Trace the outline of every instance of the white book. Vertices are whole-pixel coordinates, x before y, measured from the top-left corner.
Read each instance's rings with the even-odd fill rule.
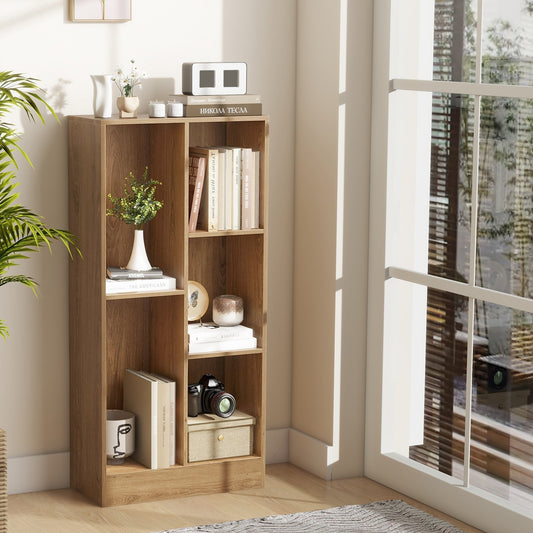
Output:
[[[155,291],[176,290],[176,279],[169,276],[162,276],[164,277],[149,279],[150,278],[138,279],[114,280],[106,278],[106,294],[115,294],[133,292],[146,292]]]
[[[232,228],[233,208],[232,204],[233,192],[233,150],[231,149],[225,148],[226,156],[225,183],[225,201],[225,230],[231,230]]]
[[[158,400],[157,395],[158,389],[156,380],[146,376],[140,372],[132,369],[127,369],[124,376],[123,393],[123,403],[124,409],[135,414],[135,429],[136,435],[135,450],[132,456],[136,461],[151,469],[156,469],[158,464],[157,426],[157,412]]]
[[[188,337],[190,343],[201,343],[217,341],[240,338],[240,339],[244,338],[248,339],[253,337],[253,329],[242,325],[228,327],[224,326],[218,326],[213,323],[188,323]]]
[[[251,205],[252,166],[253,156],[251,148],[242,148],[241,153],[241,223],[240,228],[244,230],[248,230],[252,228],[252,223],[251,216],[252,212]]]
[[[259,218],[260,208],[260,151],[253,151],[253,181],[251,190],[253,198],[251,201],[252,213],[252,228],[259,228],[260,222]]]
[[[232,230],[240,230],[241,214],[241,148],[233,148],[233,178],[232,201]]]
[[[175,464],[175,382],[168,378],[158,374],[141,371],[142,374],[157,380],[158,395],[158,468],[165,468]]]
[[[208,209],[208,231],[218,231],[218,185],[219,187],[218,178],[219,165],[218,162],[218,150],[211,150],[208,162],[208,181],[207,185],[208,203],[207,201]]]
[[[226,192],[225,188],[226,184],[226,150],[219,148],[218,151],[218,160],[219,164],[218,173],[218,212],[218,230],[230,229],[226,227],[226,200],[225,202]]]
[[[169,461],[170,465],[174,465],[176,462],[175,456],[176,446],[176,383],[171,379],[161,375],[157,374],[153,374],[154,376],[163,381],[169,383],[170,387],[170,402],[169,425]]]
[[[189,354],[207,353],[240,350],[255,349],[257,346],[257,339],[254,337],[250,338],[241,338],[227,339],[219,341],[193,343],[189,343]]]

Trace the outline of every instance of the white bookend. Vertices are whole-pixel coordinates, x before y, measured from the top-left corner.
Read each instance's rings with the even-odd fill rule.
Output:
[[[136,370],[127,369],[124,376],[123,393],[123,405],[125,410],[132,412],[136,415],[135,423],[136,435],[135,451],[132,456],[136,461],[151,469],[156,469],[158,464],[157,425],[158,389],[157,384],[157,380],[149,377]]]

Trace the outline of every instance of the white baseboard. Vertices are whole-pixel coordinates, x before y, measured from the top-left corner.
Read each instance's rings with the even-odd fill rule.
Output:
[[[57,453],[13,458],[8,458],[8,494],[12,494],[68,488],[70,484],[70,452]],[[271,464],[289,462],[289,428],[269,430],[266,433],[266,463]]]
[[[56,489],[67,488],[70,486],[70,452],[64,452],[62,453],[47,454],[12,458],[8,458],[7,462],[8,466],[8,494],[13,494]]]
[[[289,428],[284,428],[280,429],[267,430],[266,435],[266,464],[284,463],[289,462]]]
[[[329,457],[331,453],[331,446],[319,440],[301,432],[291,428],[289,431],[289,462],[323,479],[328,480],[332,479],[332,470],[329,464]]]

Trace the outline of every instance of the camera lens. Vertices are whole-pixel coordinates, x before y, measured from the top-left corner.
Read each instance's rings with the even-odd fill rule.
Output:
[[[205,392],[205,412],[209,412],[214,413],[222,418],[226,418],[230,416],[234,413],[236,405],[235,398],[229,393],[219,390],[211,390]]]

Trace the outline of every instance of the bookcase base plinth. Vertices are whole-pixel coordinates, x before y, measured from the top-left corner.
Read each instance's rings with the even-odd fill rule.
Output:
[[[212,461],[172,467],[167,469],[149,470],[120,473],[119,469],[113,469],[115,473],[106,476],[106,484],[102,497],[102,502],[96,502],[103,506],[111,506],[182,497],[262,487],[264,483],[265,460],[260,457],[250,456],[227,461]]]

